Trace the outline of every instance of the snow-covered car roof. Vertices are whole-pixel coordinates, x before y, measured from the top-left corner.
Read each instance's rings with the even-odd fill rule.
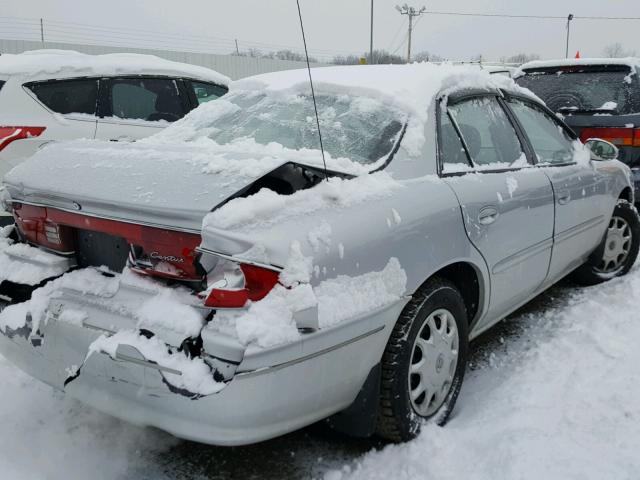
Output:
[[[628,57],[624,58],[590,58],[568,59],[544,60],[537,60],[525,63],[519,68],[518,72],[520,75],[523,71],[559,67],[584,66],[611,65],[627,66],[632,69],[640,67],[640,58],[632,57]]]
[[[405,65],[337,66],[312,69],[313,82],[316,90],[331,93],[359,94],[383,99],[395,99],[395,102],[415,110],[416,108],[425,109],[440,92],[456,91],[462,89],[501,89],[523,91],[512,81],[505,77],[489,75],[489,71],[481,69],[474,65],[436,64],[424,62]],[[231,92],[239,90],[259,90],[267,92],[273,92],[299,89],[305,92],[309,91],[309,77],[306,69],[264,74],[233,82]]]
[[[0,74],[8,76],[19,76],[32,78],[47,77],[57,78],[79,76],[110,76],[126,74],[133,74],[137,75],[146,74],[174,76],[183,76],[227,86],[230,82],[229,78],[213,70],[203,67],[166,60],[155,56],[129,53],[90,55],[68,50],[52,50],[29,51],[19,54],[0,54]]]

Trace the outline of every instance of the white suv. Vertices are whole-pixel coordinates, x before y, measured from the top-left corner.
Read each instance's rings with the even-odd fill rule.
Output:
[[[41,50],[15,55],[0,55],[0,179],[21,160],[27,158],[47,143],[82,138],[92,138],[115,141],[131,141],[151,135],[182,117],[201,103],[218,98],[227,92],[230,79],[210,69],[164,60],[154,56],[130,54],[86,55],[71,51]]]

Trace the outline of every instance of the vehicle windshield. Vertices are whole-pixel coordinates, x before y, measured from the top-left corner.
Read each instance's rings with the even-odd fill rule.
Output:
[[[595,113],[626,114],[640,111],[639,105],[640,98],[633,98],[631,94],[636,87],[637,80],[630,73],[629,67],[620,66],[604,69],[600,67],[596,68],[573,67],[549,68],[533,71],[527,70],[526,74],[516,80],[519,85],[529,89],[541,98],[551,110],[565,114],[578,113]]]
[[[313,102],[310,94],[279,93],[273,94],[241,92],[224,98],[240,108],[216,119],[213,132],[208,136],[219,144],[225,144],[238,140],[249,138],[260,144],[267,145],[274,142],[293,150],[308,149],[319,150],[320,146]],[[324,149],[334,158],[346,158],[363,165],[370,165],[391,155],[407,120],[406,114],[376,99],[346,95],[335,95],[321,94],[316,97]]]

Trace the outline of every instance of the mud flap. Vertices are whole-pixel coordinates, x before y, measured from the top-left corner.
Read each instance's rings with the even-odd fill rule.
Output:
[[[378,410],[381,375],[381,367],[378,362],[371,370],[366,380],[354,402],[346,409],[330,417],[326,420],[327,424],[333,429],[339,432],[353,437],[364,438],[370,437],[375,433]]]

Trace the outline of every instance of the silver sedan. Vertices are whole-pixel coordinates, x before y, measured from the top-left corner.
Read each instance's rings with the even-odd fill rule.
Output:
[[[584,147],[570,130],[531,94],[508,79],[466,67],[412,65],[408,66],[323,68],[312,72],[317,83],[318,123],[324,138],[324,153],[319,150],[318,127],[305,71],[270,74],[233,84],[227,97],[201,107],[153,138],[133,144],[80,141],[45,149],[4,177],[3,204],[13,212],[17,226],[3,230],[0,246],[0,293],[8,305],[0,315],[0,352],[29,374],[100,410],[138,424],[155,426],[184,438],[220,445],[238,445],[269,439],[326,418],[334,428],[358,436],[378,435],[395,442],[412,439],[426,420],[444,424],[452,411],[463,382],[469,341],[568,274],[583,284],[594,284],[627,273],[638,255],[640,232],[628,167],[617,161],[615,146],[593,138]]]

